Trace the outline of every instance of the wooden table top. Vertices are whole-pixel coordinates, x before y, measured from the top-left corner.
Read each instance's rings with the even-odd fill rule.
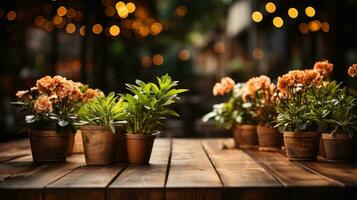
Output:
[[[317,162],[289,162],[281,152],[262,152],[255,150],[242,150],[233,148],[233,139],[156,139],[149,165],[116,164],[109,166],[85,166],[84,154],[72,154],[65,163],[36,164],[32,162],[31,154],[27,140],[16,141],[0,145],[0,200],[13,199],[73,200],[136,199],[302,199],[357,199],[357,164],[352,164]]]

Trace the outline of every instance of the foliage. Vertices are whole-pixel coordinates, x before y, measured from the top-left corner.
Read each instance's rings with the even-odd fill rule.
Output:
[[[222,127],[227,129],[231,128],[235,124],[255,124],[256,120],[253,116],[253,104],[249,102],[244,102],[242,97],[246,88],[246,83],[239,83],[234,86],[233,92],[232,90],[232,95],[227,102],[222,103],[213,105],[213,111],[205,115],[202,119],[205,123],[211,119],[214,119],[217,126]]]
[[[126,117],[125,110],[127,104],[123,100],[123,98],[118,99],[118,98],[113,91],[106,96],[100,96],[95,98],[87,103],[83,104],[80,109],[78,113],[81,120],[81,124],[87,124],[103,126],[110,128],[113,133],[115,133],[115,129],[114,125],[119,123],[123,123]]]
[[[166,107],[174,103],[179,99],[177,95],[188,90],[184,89],[176,89],[173,87],[177,86],[178,81],[172,81],[171,77],[167,74],[158,79],[157,77],[158,84],[152,83],[146,83],[140,80],[135,81],[136,85],[126,84],[127,88],[132,94],[127,94],[121,95],[127,104],[126,110],[125,110],[127,114],[126,119],[127,122],[126,127],[128,134],[151,134],[156,131],[162,130],[163,122],[164,119],[169,116],[178,116],[180,115],[173,110]]]
[[[54,76],[53,78],[49,76],[46,76],[36,81],[36,86],[24,91],[18,91],[16,95],[17,97],[17,101],[11,104],[16,105],[25,116],[26,130],[53,130],[62,131],[65,129],[69,129],[73,132],[75,132],[74,124],[78,122],[79,120],[77,112],[80,107],[84,102],[88,101],[96,96],[101,95],[100,91],[91,89],[84,85],[72,81],[60,76]]]

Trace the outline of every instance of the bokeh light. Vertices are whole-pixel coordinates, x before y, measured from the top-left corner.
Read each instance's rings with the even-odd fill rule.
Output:
[[[119,26],[115,25],[112,25],[109,30],[110,35],[114,36],[114,37],[119,35],[120,34],[120,30]]]
[[[179,55],[178,56],[180,60],[185,61],[189,60],[191,56],[189,50],[185,49],[183,49],[179,51]]]
[[[85,36],[86,34],[86,27],[84,24],[82,27],[81,25],[79,32],[81,36]]]
[[[134,3],[130,2],[126,4],[126,7],[129,13],[133,13],[135,11],[136,7]]]
[[[181,5],[177,7],[175,11],[176,15],[180,17],[182,17],[186,15],[188,10],[186,6],[182,5]]]
[[[330,28],[330,26],[328,22],[323,22],[321,25],[321,30],[324,32],[329,32]]]
[[[282,18],[280,17],[274,17],[273,21],[273,25],[278,28],[281,28],[282,27],[284,23]]]
[[[152,61],[150,57],[148,56],[143,56],[141,59],[141,63],[143,66],[143,67],[147,68],[151,66],[152,65]]]
[[[95,24],[94,26],[93,24],[92,31],[93,33],[98,35],[99,34],[103,31],[103,27],[99,24]]]
[[[66,15],[67,11],[66,7],[62,6],[60,6],[57,10],[57,15],[61,16],[62,17]]]
[[[273,2],[270,2],[266,3],[265,7],[266,11],[270,13],[274,13],[276,11],[276,7],[274,3]]]
[[[298,10],[295,8],[289,8],[288,13],[289,17],[294,19],[298,17]]]
[[[164,62],[164,58],[161,54],[157,54],[155,55],[154,55],[153,59],[153,63],[158,66],[162,65]]]
[[[315,9],[313,7],[309,6],[307,8],[306,6],[305,13],[308,17],[312,17],[315,16]]]
[[[308,33],[309,28],[307,24],[305,23],[300,23],[299,25],[299,29],[301,33],[305,34]]]
[[[258,11],[254,11],[252,14],[252,16],[251,16],[253,21],[256,22],[261,22],[263,18],[263,17],[262,13]]]
[[[11,21],[15,20],[17,15],[15,11],[9,11],[6,16],[9,21]]]
[[[73,23],[69,23],[66,27],[66,32],[70,34],[74,33],[76,29],[76,27]]]
[[[253,58],[254,58],[258,60],[262,59],[264,55],[264,53],[262,49],[260,48],[256,48],[254,49],[253,50],[252,54]]]

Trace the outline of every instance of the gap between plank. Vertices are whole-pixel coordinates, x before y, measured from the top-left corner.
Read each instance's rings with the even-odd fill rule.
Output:
[[[206,149],[205,149],[203,144],[204,140],[205,139],[201,139],[201,147],[206,155],[208,159],[213,167],[213,168],[215,171],[222,185],[222,188],[226,187],[225,186],[221,177],[221,176],[216,168],[216,167],[213,162]]]
[[[173,140],[174,139],[170,138],[170,151],[167,165],[166,170],[165,179],[163,191],[164,193],[164,200],[166,200],[166,189],[168,178],[171,165],[172,150],[173,148]]]
[[[120,170],[104,188],[104,199],[107,200],[108,198],[109,191],[109,187],[122,173],[129,165],[129,163],[126,163],[124,167]]]

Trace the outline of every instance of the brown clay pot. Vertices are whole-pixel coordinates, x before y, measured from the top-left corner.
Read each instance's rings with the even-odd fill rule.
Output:
[[[81,130],[77,130],[77,133],[75,134],[74,141],[73,153],[84,153],[83,144],[83,142]]]
[[[284,132],[284,140],[287,157],[290,160],[305,160],[307,161],[312,160],[316,160],[319,148],[319,142],[321,134],[317,132]]]
[[[67,153],[69,145],[69,141],[72,133],[68,131],[61,133],[54,131],[29,131],[29,137],[31,148],[33,160],[35,162],[62,162],[66,161]]]
[[[257,131],[257,126],[255,125],[236,125],[233,130],[233,137],[237,148],[248,149],[252,149],[257,148],[258,144]]]
[[[105,165],[112,164],[114,160],[115,156],[115,149],[114,145],[115,139],[114,135],[108,127],[102,126],[97,126],[89,125],[87,126],[82,126],[81,129],[83,144],[86,163],[88,165]]]
[[[74,146],[75,134],[71,134],[70,136],[69,143],[68,147],[67,156],[71,156],[72,155]]]
[[[355,138],[351,138],[346,134],[337,134],[333,135],[327,134],[322,134],[323,145],[324,145],[326,156],[326,160],[332,162],[348,162],[353,161],[354,157],[356,153],[356,147],[355,149],[356,142]]]
[[[115,144],[116,152],[115,161],[123,163],[128,162],[127,144],[126,143],[126,136],[127,135],[123,134],[123,130],[122,127],[118,126],[120,127],[116,127],[115,140]]]
[[[281,145],[282,135],[277,128],[271,127],[273,126],[262,125],[258,125],[257,128],[258,139],[259,145],[259,150],[262,151],[281,151]]]
[[[154,140],[156,137],[155,135],[151,135],[133,134],[127,134],[126,136],[128,159],[129,162],[135,164],[145,164],[149,163],[153,146]]]

